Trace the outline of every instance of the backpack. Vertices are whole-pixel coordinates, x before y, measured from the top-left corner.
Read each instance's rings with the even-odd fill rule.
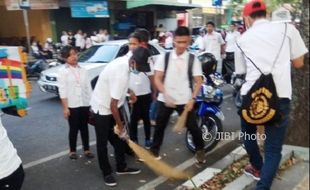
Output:
[[[263,125],[270,124],[277,121],[281,118],[278,110],[279,104],[279,98],[277,95],[276,87],[271,73],[272,71],[268,74],[264,74],[255,64],[249,57],[247,57],[243,51],[237,43],[237,46],[248,60],[250,61],[261,74],[254,84],[243,98],[242,100],[241,109],[239,113],[246,123],[254,125]],[[285,31],[283,40],[279,51],[273,63],[272,70],[275,64],[282,49],[285,39],[287,29],[287,25],[285,23]]]
[[[191,90],[192,92],[193,90],[193,75],[192,70],[195,56],[193,54],[189,53],[188,70],[188,74],[189,86]],[[163,81],[165,80],[166,70],[167,72],[169,60],[170,54],[170,52],[167,52],[165,55],[165,61],[164,70],[164,74]]]

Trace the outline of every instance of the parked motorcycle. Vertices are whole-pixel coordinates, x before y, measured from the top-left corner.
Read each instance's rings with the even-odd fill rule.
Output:
[[[27,77],[40,77],[40,73],[47,68],[47,61],[43,59],[37,59],[30,61],[26,64],[26,69],[25,67],[26,71]]]
[[[225,118],[223,113],[220,109],[220,106],[223,100],[223,91],[219,88],[225,84],[223,78],[220,74],[215,72],[216,68],[217,62],[214,56],[210,53],[202,53],[197,57],[202,64],[202,69],[204,76],[204,82],[202,86],[199,94],[196,101],[195,108],[194,108],[196,112],[198,125],[202,132],[202,137],[204,141],[205,145],[204,150],[209,151],[213,149],[217,144],[219,140],[218,134],[223,131],[223,127],[222,122]],[[189,150],[193,152],[195,151],[195,147],[193,141],[193,137],[187,129],[186,134],[186,144]]]
[[[206,152],[212,150],[217,144],[219,140],[217,137],[219,133],[223,131],[223,127],[222,122],[225,118],[223,113],[220,109],[220,106],[223,100],[223,91],[219,87],[224,84],[224,80],[222,83],[219,83],[215,86],[209,82],[206,81],[202,86],[200,92],[199,96],[197,98],[195,106],[195,110],[197,114],[197,119],[198,125],[202,132],[202,137],[204,141],[205,145],[204,149]],[[189,150],[193,152],[195,151],[195,147],[193,141],[193,137],[187,129],[186,134],[186,144]],[[219,82],[219,79],[216,80]]]

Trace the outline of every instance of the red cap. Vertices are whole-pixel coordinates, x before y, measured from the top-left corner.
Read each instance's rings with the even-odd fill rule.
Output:
[[[266,11],[267,8],[265,3],[261,0],[253,0],[245,4],[243,11],[243,16],[250,16],[252,13],[260,11]]]

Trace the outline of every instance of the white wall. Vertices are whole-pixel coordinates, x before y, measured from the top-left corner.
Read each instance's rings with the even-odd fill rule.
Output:
[[[175,18],[167,18],[163,19],[159,19],[157,20],[157,24],[155,25],[159,26],[159,24],[162,24],[164,28],[168,31],[174,31],[177,27],[177,19]]]

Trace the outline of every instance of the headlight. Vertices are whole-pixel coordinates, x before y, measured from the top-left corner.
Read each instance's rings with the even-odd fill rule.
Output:
[[[49,81],[57,81],[57,78],[55,77],[46,76],[46,80]]]

